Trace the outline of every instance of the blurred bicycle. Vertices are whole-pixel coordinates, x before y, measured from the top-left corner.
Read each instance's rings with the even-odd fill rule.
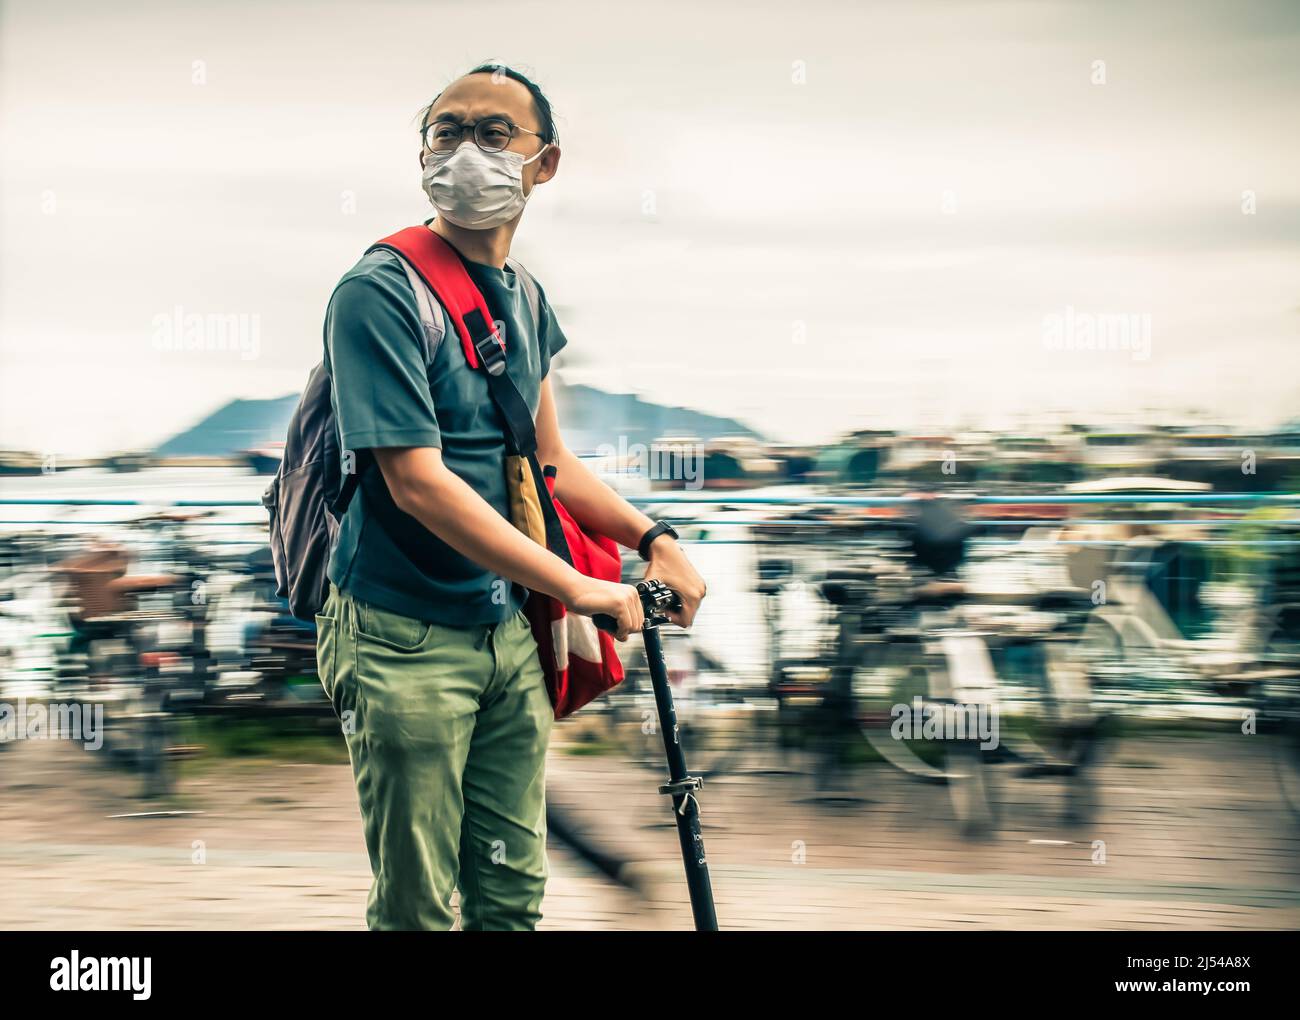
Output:
[[[891,537],[879,536],[872,547],[826,572],[818,588],[831,610],[833,636],[819,654],[809,657],[777,657],[773,684],[786,718],[812,735],[819,791],[831,788],[855,742],[864,739],[881,760],[914,778],[946,786],[962,833],[984,835],[997,823],[997,802],[987,765],[1016,761],[1026,777],[1063,777],[1066,781],[1066,817],[1075,821],[1089,817],[1096,804],[1090,770],[1102,722],[1092,703],[1088,674],[1076,655],[1079,621],[1089,604],[1086,592],[1064,587],[984,592],[957,579],[956,571],[966,558],[967,528],[951,503],[925,501]],[[765,591],[779,597],[781,584],[768,581]],[[768,565],[769,573],[783,573],[780,561]]]

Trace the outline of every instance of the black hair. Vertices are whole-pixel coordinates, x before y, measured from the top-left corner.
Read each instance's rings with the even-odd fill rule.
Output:
[[[457,78],[480,73],[487,73],[503,75],[525,86],[531,95],[542,130],[540,134],[543,142],[558,143],[558,138],[552,105],[539,86],[520,71],[499,63],[484,63],[473,68]],[[436,104],[442,93],[440,92],[420,113],[421,126],[425,125],[432,108]]]

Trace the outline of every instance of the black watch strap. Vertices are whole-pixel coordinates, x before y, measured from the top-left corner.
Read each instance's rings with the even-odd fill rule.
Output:
[[[641,538],[638,544],[638,553],[643,560],[649,560],[649,547],[653,541],[663,534],[669,534],[673,539],[678,539],[678,534],[671,524],[665,521],[658,521],[647,530]]]

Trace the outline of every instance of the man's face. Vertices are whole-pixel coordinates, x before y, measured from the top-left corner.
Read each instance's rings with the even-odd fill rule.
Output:
[[[537,155],[546,143],[539,135],[543,129],[531,94],[524,85],[506,76],[487,73],[478,73],[461,77],[446,88],[426,116],[426,126],[441,123],[464,125],[498,118],[518,128],[505,146],[506,150],[520,153],[526,160]],[[542,183],[554,176],[559,158],[559,148],[552,144],[541,157],[523,166],[523,187],[526,195],[535,184]],[[460,145],[476,145],[471,131],[466,131],[461,140]],[[421,153],[421,159],[427,151],[427,146]]]

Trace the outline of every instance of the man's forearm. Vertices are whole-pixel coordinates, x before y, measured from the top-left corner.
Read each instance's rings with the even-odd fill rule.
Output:
[[[631,504],[592,472],[582,460],[566,448],[552,453],[546,460],[556,466],[556,495],[579,524],[590,531],[605,535],[622,545],[635,549],[640,539],[654,522]]]
[[[474,562],[506,579],[567,602],[582,583],[582,575],[558,557],[528,538],[495,510],[472,487],[443,464],[433,451],[378,451],[385,479],[400,509],[419,520],[429,531]]]
[[[557,466],[556,493],[576,520],[591,531],[603,534],[628,547],[635,548],[653,522],[589,470],[587,466],[568,450],[552,447],[544,460]],[[661,535],[649,546],[646,576],[661,580],[680,595],[681,607],[668,615],[683,627],[689,627],[707,590],[706,585],[679,545],[669,535]]]

